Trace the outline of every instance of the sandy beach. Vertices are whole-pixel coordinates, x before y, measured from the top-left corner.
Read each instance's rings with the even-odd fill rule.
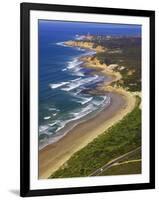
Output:
[[[93,63],[86,59],[85,62],[85,67],[90,67],[96,70],[100,70],[102,74],[104,74],[107,76],[111,76],[112,80],[108,82],[103,83],[98,89],[104,92],[109,92],[111,99],[111,104],[100,112],[94,117],[85,121],[80,123],[70,130],[66,135],[56,142],[52,144],[48,145],[39,151],[39,178],[47,178],[60,167],[76,152],[85,146],[98,136],[108,129],[110,127],[118,122],[127,114],[132,111],[135,105],[136,99],[133,93],[129,92],[122,88],[118,88],[110,86],[110,83],[114,82],[122,78],[120,73],[114,71],[107,68],[106,64],[99,64],[97,60]]]
[[[68,133],[65,136],[55,143],[49,145],[39,151],[39,178],[47,178],[62,165],[77,151],[84,147],[85,146],[95,138],[120,120],[128,113],[134,108],[135,102],[135,98],[132,96],[127,94],[126,96],[124,92],[121,95],[113,93],[111,94],[111,98],[112,102],[110,106],[102,111],[93,118],[76,126]]]

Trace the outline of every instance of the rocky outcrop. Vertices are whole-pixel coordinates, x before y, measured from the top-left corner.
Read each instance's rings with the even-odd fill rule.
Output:
[[[96,44],[92,42],[82,41],[67,41],[66,40],[65,45],[77,47],[85,48],[93,50],[97,52],[103,52],[107,50],[105,47],[98,45],[96,45]]]
[[[93,66],[95,66],[99,68],[105,69],[107,66],[105,63],[101,63],[100,60],[98,60],[96,56],[87,56],[83,57],[80,59],[86,63],[86,65]]]

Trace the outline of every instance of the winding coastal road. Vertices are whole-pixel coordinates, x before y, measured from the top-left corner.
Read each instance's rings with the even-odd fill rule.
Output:
[[[130,156],[141,150],[141,147],[139,147],[135,149],[116,158],[112,160],[100,168],[95,171],[88,176],[98,176],[99,175],[114,165],[114,164],[119,162],[123,160],[124,159],[126,158],[124,157]]]

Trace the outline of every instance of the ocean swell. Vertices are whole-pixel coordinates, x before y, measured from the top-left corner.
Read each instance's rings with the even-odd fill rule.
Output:
[[[82,108],[73,110],[66,115],[68,115],[68,119],[64,119],[61,117],[60,117],[56,120],[55,120],[51,123],[39,127],[39,135],[45,135],[44,139],[41,139],[39,148],[41,149],[49,143],[51,142],[52,143],[57,141],[57,137],[59,139],[62,137],[70,130],[78,124],[86,120],[86,118],[90,118],[89,119],[93,117],[98,113],[109,105],[111,101],[111,98],[108,96],[101,96],[101,99],[99,100],[93,100],[93,97],[87,98],[87,102],[82,104]],[[69,124],[71,124],[70,128],[69,125]],[[47,137],[47,141],[46,139]]]
[[[92,73],[86,73],[86,69],[82,67],[83,62],[80,57],[93,55],[97,52],[84,49],[75,46],[75,49],[82,53],[78,56],[72,57],[71,60],[67,61],[66,65],[61,69],[62,73],[68,74],[67,79],[62,79],[62,81],[53,82],[48,85],[52,92],[58,92],[69,95],[70,97],[69,101],[75,102],[76,107],[67,111],[63,112],[60,107],[49,106],[48,111],[49,113],[43,117],[44,124],[40,124],[39,129],[39,149],[40,149],[49,144],[55,142],[62,137],[71,129],[78,124],[87,119],[93,117],[103,109],[109,105],[112,99],[107,95],[93,95],[87,93],[83,93],[83,90],[87,89],[91,89],[99,83],[104,81],[105,77]],[[69,47],[63,43],[65,42],[59,42],[55,44],[62,47]]]

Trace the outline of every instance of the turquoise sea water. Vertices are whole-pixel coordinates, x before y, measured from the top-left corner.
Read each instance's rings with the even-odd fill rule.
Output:
[[[81,56],[94,54],[95,52],[83,49],[69,47],[64,45],[63,42],[69,40],[77,39],[78,35],[85,35],[88,33],[96,35],[120,35],[124,36],[133,35],[141,35],[141,27],[136,25],[123,25],[107,24],[85,23],[64,22],[39,20],[38,32],[39,34],[39,148],[40,148],[60,138],[65,132],[67,126],[70,122],[71,124],[69,128],[74,126],[80,119],[89,115],[93,115],[111,102],[110,97],[105,95],[98,96],[82,92],[93,87],[107,78],[100,75],[96,75],[92,73],[92,70],[81,67],[82,63],[79,59]]]

